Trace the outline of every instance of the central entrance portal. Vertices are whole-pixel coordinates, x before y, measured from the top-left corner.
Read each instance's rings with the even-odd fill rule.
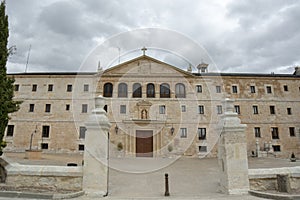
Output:
[[[153,157],[153,131],[151,130],[137,130],[136,133],[136,157]]]

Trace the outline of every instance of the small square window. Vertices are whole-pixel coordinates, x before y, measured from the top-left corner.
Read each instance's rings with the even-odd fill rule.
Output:
[[[250,92],[252,93],[256,93],[256,91],[255,86],[250,86]]]
[[[253,108],[253,114],[258,114],[258,106],[254,105]]]
[[[235,105],[234,108],[236,113],[239,114],[240,114],[240,106],[239,105]]]
[[[284,91],[288,91],[288,86],[286,85],[284,85]]]
[[[187,138],[187,128],[180,128],[180,137],[183,138]]]
[[[237,86],[233,85],[235,86],[232,86],[232,93],[238,93],[238,90]]]
[[[86,127],[81,127],[79,128],[80,130],[79,135],[79,139],[84,139],[85,137],[86,129],[87,131]]]
[[[161,114],[165,114],[166,113],[166,109],[165,105],[160,105],[159,108],[159,113]]]
[[[295,137],[295,127],[289,127],[290,136],[293,137]]]
[[[34,84],[32,86],[32,91],[35,92],[37,91],[37,86],[38,85]]]
[[[82,104],[82,113],[87,113],[88,111],[88,105],[86,104]]]
[[[48,91],[53,91],[53,84],[49,84],[48,87]]]
[[[274,153],[275,152],[280,152],[281,151],[280,146],[281,145],[272,145]]]
[[[206,138],[206,128],[198,128],[198,139],[201,140],[205,140]]]
[[[203,105],[199,105],[198,108],[198,113],[200,114],[204,114],[204,106]]]
[[[69,84],[67,86],[67,92],[72,92],[72,86],[73,85]]]
[[[48,149],[48,143],[41,143],[41,149]]]
[[[272,87],[270,86],[266,86],[266,92],[269,94],[273,93],[272,92]]]
[[[287,113],[288,115],[292,115],[292,111],[291,108],[287,108]]]
[[[216,86],[216,93],[221,93],[221,86]]]
[[[187,106],[183,105],[181,107],[181,112],[186,112],[186,107]]]
[[[221,105],[217,105],[217,114],[222,114],[223,113],[222,108],[222,106]]]
[[[199,152],[207,152],[207,146],[199,146],[198,149],[199,147]]]
[[[19,91],[19,84],[15,84],[14,87],[14,91]]]
[[[89,90],[89,85],[88,84],[84,84],[84,92],[88,92]]]
[[[202,93],[202,85],[197,85],[196,88],[196,92],[198,93]]]
[[[7,127],[7,131],[6,136],[11,137],[13,136],[14,132],[14,125],[8,125]]]
[[[47,126],[42,126],[42,137],[45,138],[49,138],[50,132],[50,126],[49,126],[45,125]]]
[[[35,104],[29,104],[29,112],[34,112],[34,110]]]
[[[66,104],[66,110],[69,111],[70,109],[70,105],[68,104]]]
[[[120,113],[122,114],[126,114],[126,105],[120,105]]]
[[[51,113],[51,104],[46,104],[45,107],[45,112],[49,113],[50,111]]]
[[[78,147],[79,152],[80,151],[84,151],[84,145],[83,144],[79,144]]]
[[[270,106],[270,114],[275,114],[275,106]]]
[[[261,136],[261,134],[260,127],[256,127],[254,128],[255,136],[255,137],[260,138]]]

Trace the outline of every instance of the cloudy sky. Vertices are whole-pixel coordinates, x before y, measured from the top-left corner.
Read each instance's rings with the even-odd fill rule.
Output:
[[[204,48],[212,60],[203,60],[209,63],[213,61],[221,72],[231,72],[292,73],[295,66],[300,64],[300,1],[294,0],[189,0],[89,0],[6,0],[10,26],[9,46],[16,45],[17,51],[10,58],[7,66],[9,72],[24,72],[29,49],[31,44],[28,72],[47,71],[77,71],[92,50],[118,34],[143,28],[155,28],[175,31],[189,38]],[[167,35],[160,40],[166,43],[170,42]],[[125,48],[119,46],[121,55],[125,54]],[[96,60],[92,68],[97,69]]]

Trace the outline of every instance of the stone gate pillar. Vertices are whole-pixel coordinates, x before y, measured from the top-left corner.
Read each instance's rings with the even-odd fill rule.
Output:
[[[108,192],[108,157],[109,137],[108,132],[111,126],[110,122],[109,122],[104,109],[104,99],[101,95],[95,98],[95,108],[92,112],[88,120],[84,123],[87,129],[85,139],[84,161],[83,172],[83,189],[88,196],[93,197],[101,197],[105,196]]]
[[[241,123],[240,119],[238,118],[238,114],[234,112],[233,100],[227,99],[224,101],[225,111],[223,116],[222,116],[220,125],[221,133],[219,141],[218,152],[218,160],[220,168],[220,188],[223,193],[232,194],[243,194],[248,193],[249,187],[248,170],[247,147],[245,130],[247,125]]]

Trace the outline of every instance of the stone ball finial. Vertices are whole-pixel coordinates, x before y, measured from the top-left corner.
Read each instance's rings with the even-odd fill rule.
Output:
[[[103,108],[105,104],[104,101],[104,97],[101,95],[99,95],[99,96],[95,98],[95,107],[98,108]]]

